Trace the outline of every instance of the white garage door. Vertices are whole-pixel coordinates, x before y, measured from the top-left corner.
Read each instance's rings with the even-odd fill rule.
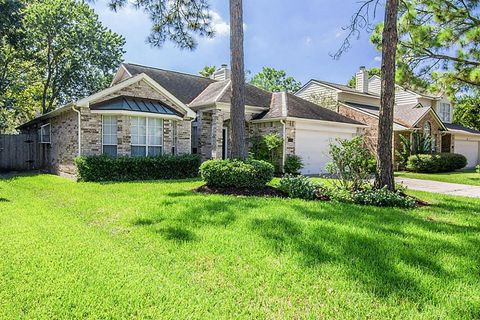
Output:
[[[327,163],[331,161],[328,153],[330,142],[334,142],[336,138],[346,139],[350,139],[354,137],[354,133],[344,132],[339,132],[321,131],[297,127],[295,134],[295,153],[303,159],[304,167],[302,170],[302,174],[310,175],[324,173],[326,172],[325,167]]]
[[[479,162],[479,142],[477,141],[471,141],[455,139],[455,153],[458,153],[463,155],[467,158],[468,164],[467,163],[467,168],[472,168],[476,166]]]

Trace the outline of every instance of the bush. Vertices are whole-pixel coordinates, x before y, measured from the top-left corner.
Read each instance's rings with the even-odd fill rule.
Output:
[[[286,174],[299,175],[302,168],[304,168],[304,165],[302,160],[300,156],[294,155],[288,155],[285,161],[284,168],[284,170]]]
[[[280,172],[281,166],[283,140],[277,133],[271,133],[266,135],[253,137],[252,140],[252,146],[250,150],[253,159],[266,161],[273,165],[275,169],[275,172]]]
[[[406,168],[410,171],[422,173],[428,173],[447,172],[456,170],[464,168],[467,164],[467,160],[464,156],[460,154],[448,153],[440,153],[436,154],[421,154],[410,156],[408,159]]]
[[[372,156],[369,151],[365,148],[361,137],[356,137],[351,140],[342,140],[338,139],[335,143],[330,144],[330,148],[329,153],[333,161],[327,165],[327,170],[332,176],[341,188],[354,191],[359,189],[368,182],[371,174],[372,168],[375,164]]]
[[[280,190],[292,198],[298,198],[306,200],[312,200],[316,199],[317,195],[317,190],[319,186],[313,182],[309,179],[303,176],[287,175],[280,180],[278,189]]]
[[[210,160],[203,163],[200,167],[201,176],[208,186],[213,187],[220,187],[225,188],[229,187],[238,188],[263,188],[273,178],[274,172],[274,166],[265,161],[255,160],[240,161],[238,160]]]
[[[380,189],[369,189],[361,190],[357,191],[352,194],[352,198],[353,202],[357,204],[377,206],[378,207],[391,207],[408,208],[412,208],[416,206],[416,201],[412,198],[404,195],[401,191],[397,191],[393,192],[385,188]]]
[[[480,174],[480,165],[477,165],[476,168],[476,172]]]
[[[200,164],[200,158],[196,155],[191,155],[173,156],[167,155],[155,157],[120,157],[114,158],[103,155],[101,156],[82,156],[75,159],[76,164],[80,180],[96,182],[103,181],[126,181],[145,180],[168,179],[181,179],[190,178],[198,176],[198,171]]]

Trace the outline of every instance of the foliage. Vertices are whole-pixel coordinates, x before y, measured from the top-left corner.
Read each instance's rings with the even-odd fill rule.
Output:
[[[400,150],[396,150],[396,153],[400,160],[401,165],[406,166],[410,155],[431,153],[432,151],[433,138],[429,136],[426,136],[421,133],[414,132],[412,135],[412,140],[408,137],[410,136],[400,135]]]
[[[365,189],[356,191],[352,193],[352,201],[357,204],[377,206],[378,207],[390,207],[409,208],[413,208],[416,206],[416,202],[413,198],[406,196],[400,191],[391,191],[386,188],[379,189]]]
[[[368,75],[369,78],[375,75],[380,76],[381,74],[381,69],[376,67],[372,67],[374,68],[367,69]],[[347,85],[352,88],[356,88],[356,75],[352,75],[354,76],[348,81]]]
[[[274,133],[264,135],[260,136],[256,136],[251,139],[252,143],[252,146],[250,150],[251,154],[254,159],[266,161],[272,164],[275,168],[275,172],[280,172],[281,166],[283,140],[278,134]]]
[[[111,76],[122,60],[124,39],[102,25],[94,11],[84,2],[73,0],[35,0],[25,8],[24,25],[28,37],[27,42],[32,61],[35,66],[35,71],[41,75],[42,93],[40,104],[43,113],[50,111],[60,104],[86,96],[108,86],[111,80]]]
[[[101,156],[82,156],[75,159],[80,181],[124,181],[147,180],[170,179],[181,179],[197,177],[201,159],[196,155],[189,155],[175,156],[167,155],[155,157],[120,157],[114,158],[103,155]]]
[[[457,170],[464,168],[467,164],[467,160],[464,156],[460,154],[448,153],[439,153],[435,154],[419,154],[410,156],[408,159],[406,169],[415,172],[426,173],[447,172]]]
[[[288,76],[284,70],[278,70],[273,68],[267,67],[263,67],[261,71],[252,77],[250,84],[254,85],[264,90],[271,92],[285,92],[294,93],[298,91],[301,87],[301,83],[290,76]]]
[[[370,177],[371,169],[371,160],[372,156],[363,143],[362,137],[356,137],[350,140],[345,140],[337,139],[335,143],[331,143],[329,153],[333,161],[326,165],[328,171],[343,190],[358,190],[367,182]]]
[[[397,60],[399,80],[404,85],[415,84],[425,88],[425,84],[415,83],[415,78],[419,77],[433,85],[431,91],[445,91],[452,95],[461,90],[469,90],[470,86],[478,87],[480,83],[480,53],[479,49],[480,35],[480,2],[476,0],[410,0],[400,2],[400,16],[398,22],[399,37],[398,56]],[[377,46],[381,47],[381,32],[383,25],[379,24],[372,35],[372,40]]]
[[[466,96],[459,99],[455,105],[454,112],[454,123],[455,123],[478,130],[480,130],[480,89],[475,91],[475,95],[471,96]]]
[[[214,74],[217,68],[215,67],[217,66],[208,66],[208,65],[204,67],[199,73],[201,76],[206,77],[208,78]]]
[[[480,174],[480,165],[477,165],[476,168],[476,172]]]
[[[288,174],[280,180],[278,188],[280,190],[286,194],[291,198],[298,198],[306,200],[312,200],[316,199],[317,195],[317,189],[319,186],[314,182],[312,180],[300,175],[297,176],[289,175]]]
[[[200,167],[201,176],[208,186],[212,187],[233,188],[262,188],[273,178],[274,168],[271,164],[265,161],[251,159],[251,160],[242,161],[238,160],[209,160],[203,163]]]
[[[156,47],[162,47],[166,41],[170,41],[182,49],[195,49],[198,44],[194,36],[196,34],[200,36],[209,38],[213,37],[215,33],[212,23],[212,16],[208,0],[136,0],[133,5],[138,9],[143,9],[149,16],[152,22],[151,32],[147,40],[151,44]],[[116,11],[128,5],[130,0],[108,0],[110,8]]]
[[[295,175],[299,175],[301,169],[305,167],[304,166],[303,162],[300,156],[296,155],[288,155],[286,158],[284,165],[284,172],[287,174]]]

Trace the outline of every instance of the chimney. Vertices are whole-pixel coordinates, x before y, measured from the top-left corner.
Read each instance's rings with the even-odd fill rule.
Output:
[[[361,66],[359,71],[356,74],[356,90],[361,92],[364,93],[368,93],[368,72],[365,67],[366,66]]]
[[[230,79],[230,75],[231,73],[230,69],[228,69],[228,65],[226,64],[222,64],[220,68],[211,75],[211,79],[221,81],[225,80]]]

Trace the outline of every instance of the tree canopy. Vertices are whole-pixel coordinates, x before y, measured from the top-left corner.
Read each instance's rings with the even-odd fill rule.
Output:
[[[199,72],[200,75],[207,78],[211,76],[215,73],[216,69],[217,69],[216,66],[209,66],[207,65],[200,71]]]
[[[430,87],[430,91],[444,91],[451,95],[461,92],[470,91],[472,87],[480,87],[480,0],[406,0],[400,2],[399,18],[398,22],[399,38],[397,65],[397,77],[400,83],[413,89]],[[371,37],[372,42],[380,47],[383,24],[378,24]]]
[[[279,92],[284,91],[288,92],[293,93],[297,91],[302,87],[301,83],[290,76],[288,76],[284,70],[278,70],[273,68],[267,67],[263,67],[261,71],[253,76],[249,83],[267,91],[274,92]]]
[[[460,98],[455,107],[454,112],[454,122],[474,129],[480,130],[480,95],[477,91],[477,95],[467,96]]]
[[[48,112],[69,101],[84,97],[108,86],[114,72],[122,60],[124,39],[102,25],[94,11],[85,2],[78,0],[43,0],[23,1],[8,0],[9,7],[14,9],[16,19],[3,20],[0,28],[15,30],[21,30],[21,36],[14,37],[21,40],[14,43],[5,41],[3,35],[0,49],[2,64],[0,68],[2,83],[0,94],[3,102],[0,111],[3,121],[3,130],[11,130],[21,122],[28,120],[36,114]],[[2,1],[2,14],[4,13]]]

